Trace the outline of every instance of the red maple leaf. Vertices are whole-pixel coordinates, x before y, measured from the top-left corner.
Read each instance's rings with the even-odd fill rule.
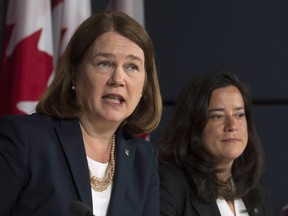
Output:
[[[17,44],[11,56],[6,56],[4,51],[3,55],[2,70],[0,74],[0,115],[4,115],[14,113],[21,113],[21,111],[16,108],[16,103],[22,101],[37,101],[47,87],[47,81],[53,69],[53,57],[44,51],[39,50],[38,45],[39,39],[42,32],[42,28],[22,40]],[[4,44],[4,50],[6,50],[11,33],[13,29],[13,26],[7,26]]]

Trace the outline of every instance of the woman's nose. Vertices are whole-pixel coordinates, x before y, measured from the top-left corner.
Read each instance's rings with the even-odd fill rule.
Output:
[[[229,132],[232,132],[237,130],[238,129],[237,124],[236,118],[235,120],[233,117],[227,117],[226,120],[225,125],[226,123],[225,128],[225,130]]]
[[[110,79],[108,81],[108,85],[113,86],[123,86],[125,84],[124,77],[125,73],[123,69],[120,68],[122,67],[115,67],[111,74]]]

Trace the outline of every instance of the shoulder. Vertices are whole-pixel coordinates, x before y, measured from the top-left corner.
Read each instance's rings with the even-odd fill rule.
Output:
[[[259,197],[261,201],[260,205],[262,205],[262,207],[266,213],[266,215],[273,215],[272,210],[271,200],[270,196],[269,189],[260,182],[261,183],[258,183],[256,187],[259,193]]]
[[[164,176],[169,176],[176,178],[182,178],[186,179],[186,177],[182,169],[177,166],[173,164],[160,164],[159,167],[159,173]]]
[[[169,184],[169,185],[174,187],[175,188],[181,188],[185,190],[189,188],[190,188],[190,186],[187,178],[183,170],[177,166],[173,164],[160,164],[159,167],[159,173],[161,184]]]
[[[137,157],[144,157],[144,162],[146,157],[148,158],[152,156],[156,157],[157,156],[157,152],[155,144],[142,138],[136,136],[126,135],[124,134],[122,130],[118,131],[117,131],[116,137],[118,143],[119,142],[122,148],[126,147],[133,151],[137,154]]]
[[[195,188],[192,188],[191,183],[190,185],[188,179],[183,170],[175,165],[171,164],[159,164],[160,188],[160,207],[161,215],[196,215],[195,209],[195,203],[199,203],[195,195]],[[200,204],[196,204],[198,207],[198,205],[202,206],[201,202]]]
[[[16,137],[21,138],[22,141],[26,140],[27,143],[33,141],[40,140],[44,141],[48,137],[55,136],[55,129],[63,127],[68,128],[67,125],[78,125],[78,121],[72,120],[55,118],[48,116],[35,113],[30,115],[11,115],[5,116],[0,118],[0,134],[5,134],[9,137],[16,139]]]
[[[34,126],[38,126],[44,124],[42,123],[46,123],[44,125],[53,123],[57,120],[50,117],[36,113],[29,115],[19,114],[15,115],[11,115],[5,116],[0,118],[0,123],[1,125],[8,124],[14,126],[19,125],[24,126],[24,125],[28,127]]]
[[[63,119],[35,113],[29,115],[23,114],[10,115],[4,116],[0,118],[0,127],[4,127],[2,126],[8,127],[19,128],[28,131],[32,129],[34,129],[31,131],[35,131],[48,128],[57,126],[61,127],[61,124],[66,124],[71,122],[75,122],[75,119]]]
[[[251,211],[256,211],[254,210],[260,211],[261,215],[265,216],[267,215],[268,216],[273,215],[273,211],[272,209],[270,197],[268,189],[261,183],[258,183],[254,188],[254,189],[247,194],[244,198],[244,201],[247,206],[247,207],[251,209]]]
[[[267,204],[270,202],[270,197],[268,188],[264,186],[260,181],[256,186],[254,190],[255,190],[256,193],[259,200],[266,205]]]
[[[155,155],[156,157],[157,152],[155,144],[153,142],[147,141],[145,139],[137,137],[132,138],[135,140],[136,146],[136,151],[141,152],[145,154]]]

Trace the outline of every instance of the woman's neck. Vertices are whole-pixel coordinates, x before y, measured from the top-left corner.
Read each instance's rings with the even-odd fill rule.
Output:
[[[113,141],[113,137],[115,132],[110,132],[100,133],[97,131],[92,131],[92,132],[88,130],[81,124],[80,125],[85,149],[86,153],[87,156],[92,159],[99,162],[104,163],[108,162],[110,158],[111,146]]]

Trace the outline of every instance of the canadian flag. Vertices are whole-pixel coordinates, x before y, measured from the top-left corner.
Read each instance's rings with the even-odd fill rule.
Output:
[[[81,0],[81,4],[76,0],[8,0],[8,6],[3,46],[3,55],[0,74],[0,115],[19,113],[32,113],[39,98],[43,93],[53,78],[54,73],[53,71],[69,39],[78,25],[91,14],[91,9],[90,0]]]

